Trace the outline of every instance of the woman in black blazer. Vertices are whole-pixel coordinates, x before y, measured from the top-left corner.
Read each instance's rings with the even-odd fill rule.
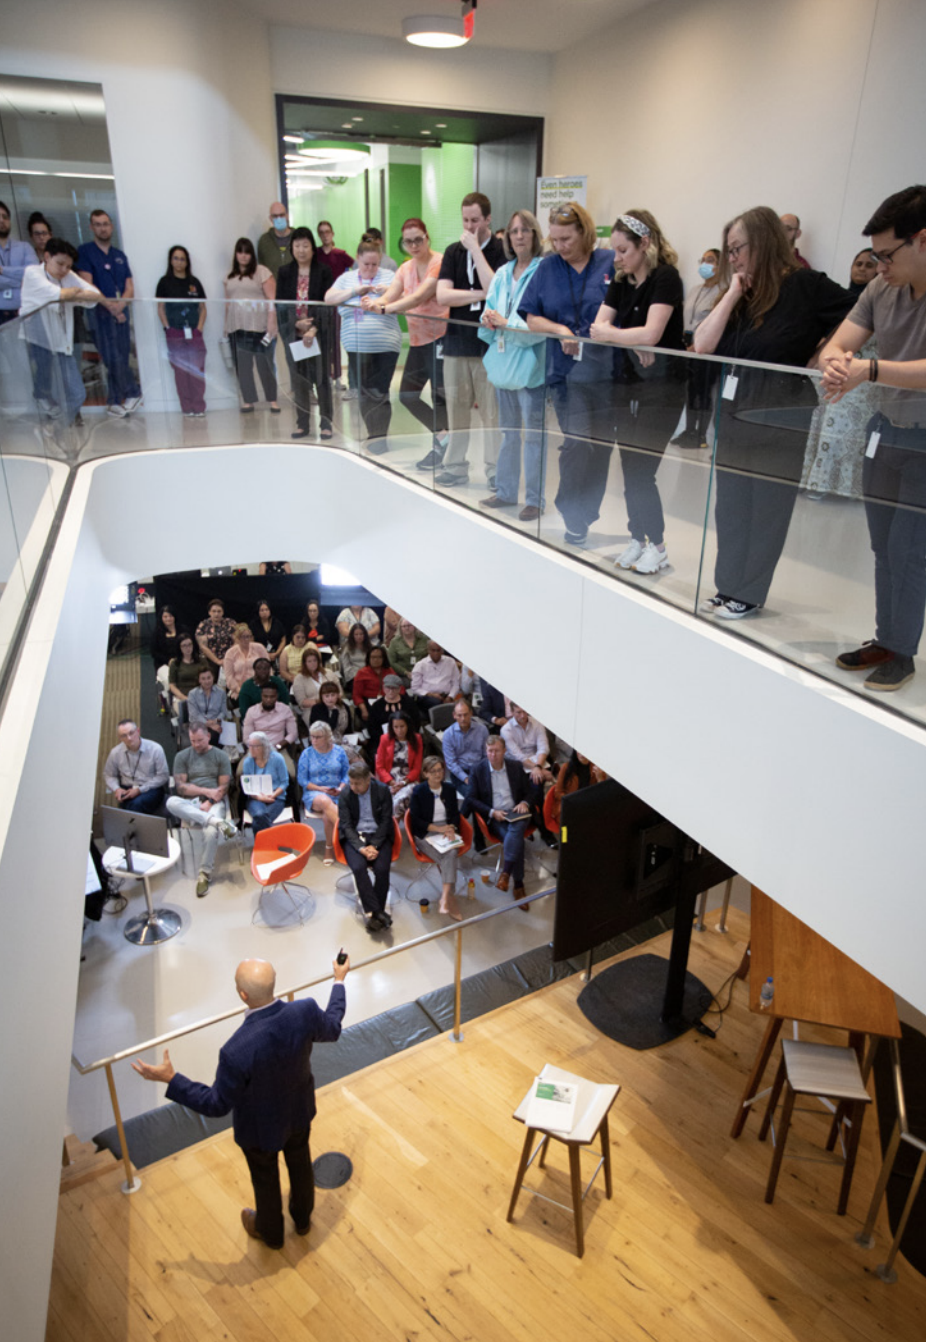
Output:
[[[439,867],[442,884],[439,911],[457,921],[463,921],[455,896],[457,869],[457,848],[452,848],[442,853],[433,844],[429,836],[444,835],[451,838],[460,835],[460,817],[455,788],[444,780],[444,763],[438,757],[428,757],[422,767],[423,781],[417,785],[412,793],[409,806],[409,826],[419,849]]]
[[[295,439],[307,437],[310,431],[311,392],[314,387],[318,399],[321,440],[332,438],[332,394],[329,373],[329,339],[331,327],[331,310],[324,306],[324,296],[333,281],[331,269],[319,259],[312,230],[299,226],[292,232],[291,247],[294,260],[280,268],[277,277],[278,322],[290,371],[298,425],[292,435]],[[320,354],[309,358],[294,360],[290,344],[300,339],[307,348],[317,337]]]

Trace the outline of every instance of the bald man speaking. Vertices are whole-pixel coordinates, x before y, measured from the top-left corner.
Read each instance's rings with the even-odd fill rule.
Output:
[[[167,1097],[203,1115],[217,1117],[232,1111],[234,1136],[249,1165],[256,1207],[242,1209],[241,1222],[248,1235],[275,1249],[283,1248],[284,1225],[278,1156],[282,1151],[290,1177],[289,1211],[298,1234],[308,1235],[314,1203],[314,1182],[309,1145],[310,1127],[317,1110],[311,1062],[312,1043],[337,1041],[347,1001],[343,984],[350,967],[349,958],[343,964],[333,963],[334,982],[325,1011],[312,999],[291,1002],[274,999],[275,971],[270,963],[257,959],[244,960],[234,975],[238,995],[248,1007],[244,1022],[221,1050],[213,1086],[194,1082],[175,1070],[166,1049],[162,1065],[133,1062],[134,1069],[146,1079],[168,1083]]]

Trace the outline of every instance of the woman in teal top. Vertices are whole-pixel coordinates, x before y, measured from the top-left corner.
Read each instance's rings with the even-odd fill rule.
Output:
[[[521,469],[522,433],[524,458],[525,503],[518,520],[535,521],[543,511],[545,368],[545,337],[529,334],[526,323],[517,311],[521,297],[541,258],[542,234],[537,219],[527,210],[518,210],[511,216],[503,241],[506,255],[514,258],[496,272],[488,292],[479,335],[489,346],[484,359],[485,372],[497,391],[501,443],[496,471],[496,493],[482,501],[482,506],[494,508],[517,504]]]

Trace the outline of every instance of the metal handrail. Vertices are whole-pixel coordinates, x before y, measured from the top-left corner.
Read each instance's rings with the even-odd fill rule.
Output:
[[[892,1073],[897,1107],[897,1117],[863,1228],[856,1236],[857,1243],[866,1249],[874,1245],[873,1227],[902,1141],[920,1152],[912,1183],[885,1263],[878,1265],[876,1271],[881,1280],[889,1284],[896,1282],[897,1274],[893,1266],[907,1223],[926,1171],[926,1141],[915,1136],[909,1129],[898,1040],[890,1039]]]
[[[248,1008],[239,1006],[132,1046],[85,1065],[72,1053],[72,1065],[82,1076],[101,1069],[105,1070],[126,1177],[120,1188],[126,1194],[135,1193],[141,1186],[141,1181],[132,1168],[112,1069],[114,1064],[136,1054],[244,1014]],[[489,919],[508,913],[517,908],[525,908],[533,902],[555,892],[555,887],[550,887],[499,908],[486,911],[473,917],[388,948],[364,959],[351,966],[352,973],[419,946],[452,934],[456,935],[454,979],[454,1024],[451,1037],[458,1043],[464,1041],[461,1028],[462,962],[462,942],[464,930]],[[295,994],[316,986],[333,977],[329,972],[277,994],[278,998],[294,1000]]]

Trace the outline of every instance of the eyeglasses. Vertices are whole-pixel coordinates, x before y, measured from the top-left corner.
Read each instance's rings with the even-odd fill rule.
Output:
[[[577,220],[578,216],[576,210],[571,206],[564,206],[558,208],[551,212],[550,222],[573,222]]]
[[[424,236],[417,236],[413,237],[404,237],[403,242],[405,246],[416,246],[424,244],[428,239]]]
[[[896,253],[904,247],[910,245],[912,241],[912,237],[908,237],[892,249],[883,251],[876,251],[872,250],[870,253],[872,260],[878,264],[890,265]]]
[[[731,261],[736,261],[739,254],[748,244],[746,242],[730,247],[728,247],[726,252],[727,258]]]

